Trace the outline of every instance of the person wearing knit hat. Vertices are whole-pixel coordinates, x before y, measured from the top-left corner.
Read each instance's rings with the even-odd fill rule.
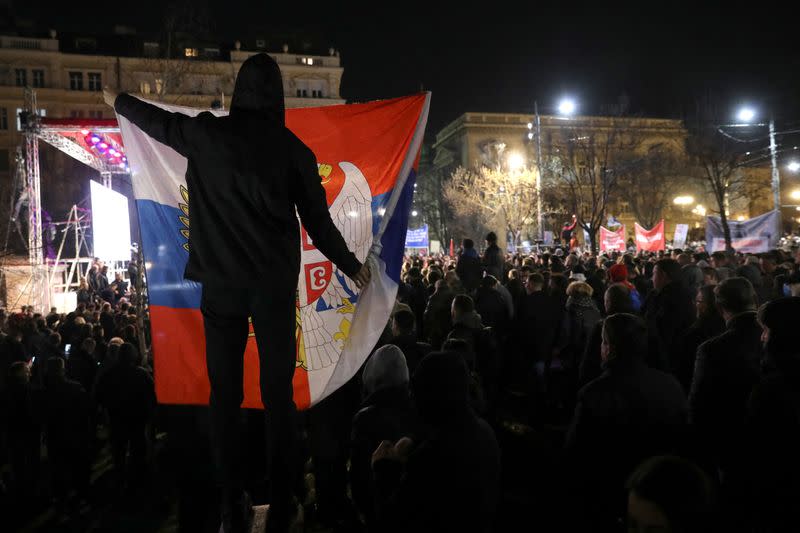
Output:
[[[752,520],[766,531],[787,531],[796,529],[796,518],[793,511],[800,492],[797,481],[800,477],[800,459],[796,453],[800,443],[800,418],[798,414],[798,391],[800,387],[800,345],[797,341],[797,326],[800,322],[800,297],[789,297],[774,300],[759,308],[758,316],[766,351],[767,367],[773,367],[753,389],[748,402],[745,444],[747,448],[748,466],[753,475],[748,481],[750,487],[748,505],[758,513]]]
[[[608,269],[609,277],[612,283],[621,283],[629,289],[630,293],[632,309],[636,312],[640,312],[642,305],[642,300],[641,296],[635,287],[628,279],[628,270],[625,264],[614,264]]]

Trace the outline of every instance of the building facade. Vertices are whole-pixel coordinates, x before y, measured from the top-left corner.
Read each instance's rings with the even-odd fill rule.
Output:
[[[48,117],[69,118],[114,118],[114,111],[103,103],[102,89],[106,86],[152,100],[193,107],[225,107],[229,104],[237,74],[243,62],[252,55],[264,51],[255,42],[252,50],[243,49],[238,40],[229,51],[218,48],[188,46],[179,51],[179,57],[164,58],[158,43],[138,39],[135,35],[125,36],[128,42],[135,42],[135,46],[124,47],[126,51],[133,50],[130,55],[106,52],[93,38],[77,37],[60,37],[52,30],[47,38],[0,36],[0,180],[7,181],[13,164],[15,150],[21,140],[18,116],[24,105],[24,87],[32,87],[36,91],[39,109]],[[268,52],[277,62],[282,72],[286,107],[291,108],[329,105],[344,103],[339,92],[343,70],[338,52],[330,48],[327,55],[292,53],[285,44],[279,53]]]
[[[447,176],[458,167],[475,168],[502,164],[501,158],[513,157],[527,167],[534,168],[537,164],[536,121],[532,114],[485,113],[469,112],[462,115],[442,129],[436,136],[432,148],[434,153],[430,173]],[[601,145],[609,135],[615,135],[627,145],[629,160],[644,159],[655,150],[687,164],[686,143],[688,132],[680,120],[655,118],[582,116],[570,117],[540,115],[541,141],[541,158],[544,165],[557,160],[568,150],[570,142],[590,137]],[[676,224],[683,223],[699,231],[704,227],[704,215],[711,214],[715,206],[714,200],[698,179],[679,179],[676,175],[673,185],[668,183],[662,216],[665,221],[667,239],[673,234]],[[748,179],[763,185],[731,202],[728,213],[732,219],[742,219],[761,214],[771,209],[770,176],[769,168],[756,167],[739,170],[748,174]],[[638,220],[625,194],[616,194],[610,200],[606,213],[626,225],[630,237],[633,233],[633,224]],[[545,228],[558,234],[560,222],[551,221]],[[564,213],[556,218],[560,220],[566,218],[568,207],[562,206]],[[685,201],[674,203],[675,197],[682,197]],[[548,172],[542,171],[543,179],[548,178]],[[550,179],[558,179],[550,172]]]

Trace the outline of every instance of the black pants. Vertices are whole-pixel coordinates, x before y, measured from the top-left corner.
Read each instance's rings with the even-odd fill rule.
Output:
[[[110,440],[118,485],[121,488],[127,485],[129,487],[136,486],[144,476],[147,462],[146,422],[142,420],[129,420],[117,418],[112,415],[110,421]],[[127,456],[130,449],[130,460]]]
[[[288,508],[292,495],[297,435],[295,421],[296,407],[293,400],[292,380],[296,364],[295,328],[296,320],[295,294],[297,278],[280,280],[271,279],[269,289],[240,289],[203,285],[201,309],[204,318],[207,368],[211,386],[210,406],[212,445],[223,491],[223,499],[235,498],[242,492],[244,484],[242,430],[240,407],[243,400],[243,355],[248,339],[248,317],[252,317],[256,340],[259,350],[261,397],[265,407],[270,485],[272,490],[270,502],[273,509]]]

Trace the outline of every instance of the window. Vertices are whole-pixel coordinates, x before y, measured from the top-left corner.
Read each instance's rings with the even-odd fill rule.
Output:
[[[149,82],[145,81],[141,81],[143,82],[140,82],[140,93],[145,95],[149,95],[151,91],[151,87]]]
[[[89,110],[88,113],[88,117],[92,119],[102,119],[103,117],[103,111],[101,110]]]
[[[44,70],[38,69],[34,69],[36,70],[32,70],[32,80],[34,88],[42,88],[45,86],[44,77]]]
[[[0,108],[0,130],[4,130],[2,131],[8,130],[8,112],[6,108]]]
[[[88,73],[88,89],[91,91],[102,91],[102,77],[101,73],[91,72],[93,73]]]
[[[69,80],[70,90],[83,90],[83,72],[69,72]]]
[[[308,93],[306,89],[303,89],[302,92],[302,97],[308,97]]]
[[[306,65],[313,66],[314,64],[314,58],[310,57],[304,57],[300,59],[300,61],[301,63]]]
[[[313,89],[312,92],[312,96],[313,98],[317,98],[320,97],[320,91]]]
[[[71,110],[70,113],[70,118],[83,118],[84,114],[83,110]]]
[[[161,79],[156,78],[155,81],[155,93],[161,95],[163,92],[163,80]]]
[[[27,86],[27,69],[15,69],[15,78],[16,86],[21,87]]]
[[[159,53],[159,44],[156,42],[149,41],[151,42],[144,42],[143,49],[144,47],[144,53],[145,57],[157,57]]]
[[[300,88],[296,89],[296,95],[297,97],[301,97],[302,96],[302,92]]]
[[[9,150],[0,150],[0,172],[6,172],[10,170],[10,165]]]
[[[185,57],[198,57],[199,53],[198,49],[196,48],[185,48]]]

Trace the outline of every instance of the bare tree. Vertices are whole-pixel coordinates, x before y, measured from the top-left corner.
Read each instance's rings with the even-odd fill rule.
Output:
[[[631,163],[630,156],[634,154],[639,143],[639,137],[626,131],[616,118],[610,118],[600,127],[582,128],[578,126],[562,130],[559,153],[555,158],[554,167],[556,185],[555,189],[568,210],[576,215],[579,226],[583,228],[589,236],[592,250],[597,250],[597,233],[606,216],[608,208],[617,189],[620,177]]]
[[[529,169],[514,170],[499,168],[483,167],[473,170],[458,167],[444,186],[444,198],[455,216],[455,224],[474,217],[479,227],[473,226],[472,231],[489,228],[502,228],[513,235],[517,245],[524,233],[533,229],[535,222],[536,198],[536,171]]]
[[[714,106],[705,103],[698,106],[697,114],[689,124],[690,133],[686,143],[686,149],[694,164],[693,179],[707,190],[714,200],[712,211],[718,213],[724,236],[726,250],[732,250],[729,220],[731,203],[744,197],[751,188],[749,175],[742,168],[745,154],[740,143],[724,132],[719,126],[721,122]]]
[[[427,172],[421,173],[417,181],[416,198],[419,209],[423,214],[424,219],[428,222],[432,231],[432,235],[436,238],[445,246],[450,234],[450,228],[448,222],[451,218],[450,208],[445,198],[444,191],[444,185],[446,174],[442,169],[434,168],[429,168]]]
[[[664,210],[670,203],[677,191],[681,191],[691,180],[692,170],[685,159],[661,142],[649,148],[645,155],[632,154],[621,158],[618,165],[619,187],[619,197],[626,202],[639,223],[650,229],[664,217]]]

